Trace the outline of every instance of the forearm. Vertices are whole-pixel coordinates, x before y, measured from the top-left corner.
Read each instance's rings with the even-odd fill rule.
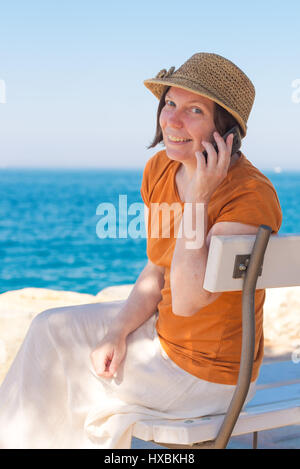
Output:
[[[148,319],[156,312],[158,303],[161,299],[161,290],[164,284],[164,277],[163,272],[159,270],[160,269],[149,261],[138,278],[127,300],[119,313],[117,322],[112,325],[112,328],[120,335],[125,337],[130,333],[136,329]]]
[[[185,207],[181,222],[182,225],[181,236],[177,238],[172,260],[170,276],[172,299],[172,307],[174,314],[184,316],[189,316],[193,314],[201,308],[214,300],[213,295],[203,288],[205,274],[208,254],[208,249],[206,241],[208,216],[207,215],[207,203],[202,203],[201,211],[196,212],[196,204],[194,203],[188,207],[193,209],[188,213]],[[187,235],[187,231],[184,227],[191,224],[191,220],[193,230],[196,236],[191,240]],[[196,242],[202,247],[195,247]]]

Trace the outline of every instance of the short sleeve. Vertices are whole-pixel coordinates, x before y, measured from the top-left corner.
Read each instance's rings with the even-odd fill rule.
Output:
[[[226,221],[231,222],[237,222],[257,226],[262,224],[270,226],[272,228],[272,232],[276,233],[279,231],[282,221],[282,213],[276,190],[267,184],[262,183],[258,183],[247,187],[247,185],[227,203],[221,209],[214,223],[222,222]]]
[[[146,206],[149,208],[150,202],[150,172],[151,160],[148,160],[148,161],[145,166],[143,173],[142,181],[141,186],[140,192],[143,200]]]

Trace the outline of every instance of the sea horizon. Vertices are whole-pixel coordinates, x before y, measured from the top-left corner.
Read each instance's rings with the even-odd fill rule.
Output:
[[[146,248],[146,239],[142,237],[106,238],[100,239],[96,231],[99,218],[96,211],[100,203],[108,203],[118,208],[120,194],[125,196],[128,207],[132,204],[143,204],[140,192],[143,172],[143,168],[53,168],[49,169],[39,167],[0,168],[0,293],[28,287],[34,287],[94,294],[109,286],[135,283],[147,261]],[[279,234],[300,234],[299,202],[300,198],[300,171],[262,171],[272,182],[277,192],[283,213],[283,221]],[[128,215],[128,223],[133,218]]]
[[[144,169],[147,159],[143,165],[139,166],[124,166],[120,165],[116,166],[57,166],[12,166],[7,165],[1,166],[0,164],[0,171],[13,170],[18,170],[27,171],[34,170],[57,171],[64,171],[71,170],[69,171],[84,170],[99,170],[103,171],[108,170],[122,170],[126,171],[137,170],[139,171]],[[286,173],[295,172],[300,173],[300,168],[294,168],[292,167],[286,168],[279,166],[260,168],[256,166],[261,172],[280,173],[284,172]]]

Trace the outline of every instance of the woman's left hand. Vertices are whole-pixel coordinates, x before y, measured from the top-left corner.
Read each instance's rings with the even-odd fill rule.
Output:
[[[212,195],[227,175],[231,159],[231,153],[233,138],[233,133],[230,134],[225,142],[218,132],[214,132],[214,137],[218,147],[218,154],[215,150],[212,144],[208,142],[202,141],[202,144],[205,148],[208,154],[206,163],[204,155],[200,151],[196,151],[197,165],[195,172],[185,192],[185,202],[197,202],[208,203]]]

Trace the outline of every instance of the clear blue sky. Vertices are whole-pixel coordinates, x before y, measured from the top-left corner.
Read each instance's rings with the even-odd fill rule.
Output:
[[[292,101],[292,82],[300,77],[300,1],[243,1],[159,0],[146,1],[58,0],[10,0],[0,2],[0,79],[6,83],[6,104],[0,104],[0,166],[45,167],[142,167],[156,150],[145,150],[154,134],[158,100],[143,86],[143,80],[154,76],[162,68],[177,67],[196,52],[215,52],[230,59],[246,72],[255,84],[257,94],[255,104],[248,122],[248,134],[243,143],[243,152],[259,169],[278,167],[300,170],[300,104]]]

